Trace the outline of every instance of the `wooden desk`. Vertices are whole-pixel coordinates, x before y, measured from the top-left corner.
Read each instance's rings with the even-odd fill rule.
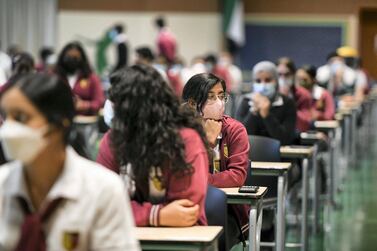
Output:
[[[293,159],[297,158],[301,159],[305,158],[309,158],[312,157],[314,150],[315,149],[311,146],[298,146],[294,145],[296,146],[284,146],[280,147],[280,153],[282,158],[293,158]]]
[[[137,238],[140,242],[142,250],[218,250],[217,242],[219,237],[223,231],[223,228],[219,226],[195,226],[191,227],[138,227],[135,228]]]
[[[306,145],[313,145],[317,143],[320,140],[325,138],[323,133],[319,132],[303,132],[301,133],[300,134],[300,140],[301,144]]]
[[[276,211],[276,218],[275,231],[276,235],[275,242],[276,250],[279,251],[285,250],[285,204],[287,193],[287,184],[288,186],[287,177],[287,173],[291,166],[291,162],[259,162],[251,161],[251,169],[252,175],[269,176],[274,176],[278,177],[277,186],[278,189],[277,194],[277,199],[270,203],[276,203],[277,210]],[[269,246],[270,243],[261,243],[262,246]]]
[[[263,198],[267,191],[267,187],[259,187],[257,193],[239,193],[238,191],[239,187],[232,188],[221,188],[221,190],[225,192],[227,196],[227,204],[245,204],[250,205],[249,220],[249,251],[259,251],[260,245],[260,239],[262,223],[263,207]]]
[[[323,130],[326,131],[330,130],[334,130],[339,127],[339,124],[337,120],[328,120],[324,121],[315,121],[314,124],[315,128],[319,130]]]
[[[309,191],[308,184],[308,177],[309,159],[311,159],[313,164],[315,159],[315,147],[311,146],[282,146],[280,149],[281,157],[284,158],[300,159],[302,162],[302,206],[301,237],[301,241],[299,244],[295,243],[289,243],[287,247],[295,247],[300,246],[302,251],[308,250],[308,196]]]

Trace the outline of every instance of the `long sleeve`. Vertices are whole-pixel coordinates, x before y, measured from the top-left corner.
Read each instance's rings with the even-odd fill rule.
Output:
[[[250,111],[250,104],[249,106],[250,99],[246,97],[243,97],[238,108],[236,112],[236,119],[242,123],[245,127],[248,135],[258,135],[258,120],[260,120],[261,119],[257,117],[259,116],[255,114]]]
[[[111,151],[110,142],[110,131],[105,134],[100,143],[100,145],[98,153],[96,160],[96,162],[113,171],[119,174],[119,165],[115,159],[114,156],[113,152]]]
[[[322,96],[325,108],[324,106],[324,111],[319,114],[318,120],[331,120],[334,118],[335,110],[335,105],[333,97],[331,96],[329,92],[325,91]]]
[[[297,115],[296,128],[301,132],[303,132],[309,130],[312,122],[311,107],[312,102],[312,98],[310,92],[299,86],[295,86],[295,95],[297,111]]]
[[[208,157],[203,144],[198,134],[191,129],[183,129],[181,134],[185,144],[185,148],[186,162],[191,164],[193,171],[189,174],[171,173],[168,171],[166,184],[167,192],[164,203],[153,205],[148,202],[139,203],[135,201],[132,201],[132,208],[134,212],[136,224],[138,226],[159,225],[158,219],[160,210],[166,205],[176,200],[187,199],[200,206],[200,210],[198,222],[199,225],[207,225],[207,221],[205,215],[205,199],[207,188],[208,164]]]
[[[248,158],[249,149],[250,149],[248,137],[245,127],[239,122],[234,120],[233,124],[228,127],[224,133],[225,137],[223,140],[226,141],[221,143],[221,164],[222,168],[221,172],[214,174],[210,174],[208,181],[210,184],[216,187],[235,187],[244,185],[247,176],[248,164],[249,163]]]
[[[292,100],[288,99],[285,99],[284,104],[285,112],[284,116],[283,121],[280,122],[271,112],[266,118],[262,119],[268,133],[271,137],[277,139],[284,145],[290,144],[294,137],[296,120],[296,108]]]
[[[98,112],[103,105],[104,101],[104,95],[100,80],[99,79],[96,75],[92,74],[93,75],[89,78],[92,82],[92,98],[89,102],[89,107],[90,111],[94,112]]]
[[[101,196],[103,199],[102,206],[98,211],[90,238],[92,242],[89,250],[101,251],[110,250],[129,250],[136,251],[140,249],[135,233],[133,229],[134,223],[130,205],[128,196],[124,191],[122,182],[119,179],[116,184],[112,184],[112,191]]]

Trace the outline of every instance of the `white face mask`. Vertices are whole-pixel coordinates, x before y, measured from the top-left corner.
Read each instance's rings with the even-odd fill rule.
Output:
[[[30,164],[47,144],[46,140],[44,139],[44,135],[47,131],[47,127],[36,129],[30,127],[18,122],[6,120],[0,129],[0,138],[2,146],[4,151],[5,157],[9,160],[18,160],[25,164]]]
[[[293,84],[293,78],[289,77],[289,78],[280,77],[278,81],[279,82],[279,86],[281,87],[290,88]]]
[[[217,98],[217,99],[214,103],[206,104],[205,105],[203,109],[203,118],[206,119],[221,120],[224,114],[225,106],[225,102]]]
[[[253,86],[253,92],[255,93],[259,93],[262,95],[267,97],[271,99],[275,96],[276,91],[275,86],[273,83],[265,83],[261,82],[263,83],[254,83]]]
[[[113,103],[109,100],[107,99],[104,105],[103,111],[104,121],[108,127],[112,128],[112,120],[114,116],[113,105]]]

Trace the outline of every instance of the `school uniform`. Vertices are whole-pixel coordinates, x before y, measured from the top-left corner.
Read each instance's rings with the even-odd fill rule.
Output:
[[[246,127],[248,135],[255,135],[264,136],[276,139],[280,141],[282,145],[288,145],[292,143],[295,137],[296,113],[296,107],[293,100],[283,95],[277,94],[271,104],[269,115],[265,118],[262,118],[258,113],[254,113],[252,107],[253,105],[250,94],[246,94],[242,99],[236,113],[236,118]]]
[[[83,77],[82,75],[78,75],[68,76],[66,80],[69,84],[72,90],[74,95],[85,101],[85,110],[78,113],[81,115],[96,115],[103,105],[104,101],[104,95],[100,80],[93,72],[88,78]]]
[[[95,163],[80,157],[71,147],[67,147],[64,169],[48,193],[40,209],[44,209],[52,202],[61,199],[58,205],[46,220],[42,222],[46,240],[47,250],[140,250],[133,228],[133,219],[128,198],[124,191],[124,187],[121,180],[117,176]],[[21,162],[14,161],[0,167],[0,251],[14,250],[21,235],[21,226],[25,218],[25,210],[35,211],[31,203],[26,186],[23,169]]]
[[[168,168],[152,167],[149,174],[148,181],[149,187],[146,188],[136,184],[132,177],[132,168],[130,165],[124,166],[120,166],[116,160],[111,147],[110,132],[107,132],[101,142],[99,152],[97,158],[97,162],[115,172],[120,174],[124,179],[132,199],[132,208],[137,226],[159,226],[159,212],[164,206],[173,201],[181,199],[188,199],[200,206],[200,211],[197,225],[207,225],[207,221],[205,213],[205,203],[209,165],[207,153],[201,138],[195,130],[188,128],[182,128],[179,131],[185,146],[185,161],[191,164],[193,170],[191,174],[184,175],[171,173]]]
[[[311,106],[312,111],[316,113],[317,115],[317,120],[331,120],[334,118],[335,110],[335,105],[334,100],[329,91],[315,84],[312,90],[312,96],[313,98]]]
[[[224,115],[222,121],[221,138],[219,138],[215,151],[219,150],[220,158],[220,169],[216,171],[214,167],[217,163],[211,162],[211,173],[208,177],[208,183],[216,187],[220,188],[239,187],[244,185],[246,180],[249,162],[248,155],[250,147],[247,133],[245,127],[238,121],[228,116]],[[244,205],[234,205],[233,208],[237,218],[244,229],[248,224],[249,215],[248,215],[249,207]]]
[[[311,110],[312,98],[310,92],[308,91],[304,88],[300,86],[293,86],[293,99],[295,100],[297,112],[296,129],[300,132],[304,132],[310,129],[312,120],[311,114]]]
[[[161,28],[158,34],[157,41],[157,46],[159,50],[159,54],[163,55],[168,61],[169,63],[174,62],[176,55],[177,44],[176,40],[174,36],[169,30],[169,29],[165,27],[166,28]]]

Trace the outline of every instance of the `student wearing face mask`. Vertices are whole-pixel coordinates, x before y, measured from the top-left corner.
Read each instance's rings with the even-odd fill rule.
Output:
[[[287,96],[295,101],[297,112],[296,128],[298,132],[304,132],[309,130],[311,121],[311,115],[310,110],[312,101],[310,93],[304,88],[298,85],[295,85],[294,80],[296,69],[294,62],[290,58],[286,57],[281,57],[283,58],[279,58],[276,64],[279,77],[279,92],[284,95]]]
[[[181,106],[178,98],[162,77],[153,67],[144,65],[135,65],[119,70],[111,75],[110,99],[113,103],[114,113],[111,130],[105,134],[100,145],[97,161],[118,174],[123,178],[128,191],[132,199],[132,207],[137,226],[180,226],[207,225],[207,220],[205,214],[205,200],[207,188],[208,164],[208,158],[204,131],[200,123],[191,110]]]
[[[274,138],[280,141],[282,145],[286,145],[291,144],[295,137],[296,112],[296,108],[293,100],[281,94],[277,91],[278,87],[278,72],[274,63],[267,61],[262,61],[254,66],[252,71],[253,87],[253,91],[243,97],[236,112],[236,118],[243,123],[246,128],[249,135],[259,135]]]
[[[75,111],[70,88],[57,77],[39,74],[30,74],[22,77],[7,87],[2,94],[0,106],[6,118],[0,130],[0,139],[7,158],[12,161],[0,167],[0,249],[5,251],[18,250],[140,250],[133,229],[133,219],[128,198],[121,180],[117,176],[95,163],[80,157],[69,145],[72,138],[71,127]]]
[[[90,66],[85,52],[80,43],[76,42],[69,42],[62,50],[58,58],[56,69],[56,74],[62,78],[71,88],[73,91],[76,111],[82,115],[96,115],[103,104],[104,100],[104,95],[100,80],[93,72]]]
[[[187,105],[195,110],[203,119],[203,123],[207,138],[213,151],[212,160],[210,164],[210,174],[208,177],[208,183],[216,187],[222,188],[231,187],[239,187],[244,185],[247,176],[249,144],[248,138],[245,127],[239,122],[228,116],[224,115],[225,104],[227,100],[226,85],[223,80],[212,74],[203,73],[195,75],[189,79],[184,88],[182,98]],[[248,225],[248,208],[244,206],[235,206],[231,208],[230,218],[228,216],[228,227],[232,230],[228,231],[235,236],[228,236],[229,243],[232,245],[240,241],[242,238],[241,232],[246,232]]]
[[[311,118],[312,122],[319,120],[331,120],[334,118],[335,110],[335,104],[332,95],[324,88],[317,85],[315,80],[316,74],[316,68],[311,65],[304,65],[297,70],[295,78],[296,84],[301,86],[306,89],[310,92],[312,96],[311,111]]]

